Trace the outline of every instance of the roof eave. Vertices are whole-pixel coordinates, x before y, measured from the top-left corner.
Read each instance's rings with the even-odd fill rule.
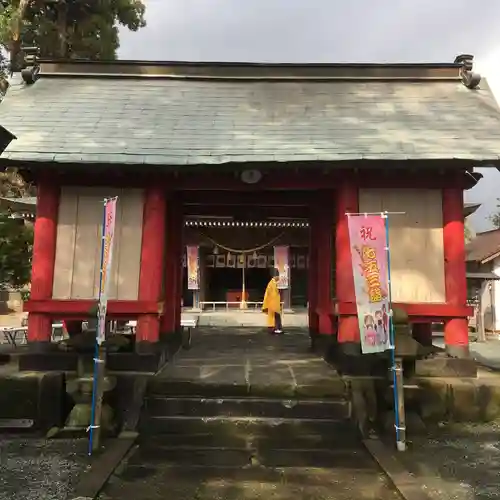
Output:
[[[480,262],[481,264],[485,264],[492,261],[493,260],[500,256],[500,250],[497,250],[492,254],[487,257],[483,258]]]
[[[464,217],[467,217],[473,214],[478,210],[481,205],[480,203],[466,203],[464,207]]]
[[[0,125],[0,155],[4,152],[13,140],[18,138],[16,136],[4,127]]]

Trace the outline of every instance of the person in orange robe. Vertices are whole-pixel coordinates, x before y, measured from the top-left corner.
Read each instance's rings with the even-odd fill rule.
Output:
[[[264,297],[262,309],[267,315],[267,324],[270,334],[283,334],[281,315],[281,296],[278,288],[279,272],[277,269],[273,269],[272,277],[267,286]]]

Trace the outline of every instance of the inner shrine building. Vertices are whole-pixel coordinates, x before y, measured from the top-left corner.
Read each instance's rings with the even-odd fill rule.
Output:
[[[390,238],[393,303],[407,311],[417,340],[429,342],[432,323],[444,322],[445,342],[450,356],[468,356],[468,315],[464,246],[463,193],[482,178],[475,168],[500,164],[500,115],[487,83],[472,71],[472,56],[460,56],[450,64],[277,64],[42,61],[29,78],[14,80],[0,108],[1,123],[16,136],[0,158],[2,168],[15,167],[38,188],[30,300],[26,302],[29,344],[39,353],[50,347],[52,319],[86,320],[98,294],[103,198],[119,196],[108,312],[110,319],[137,320],[136,351],[143,354],[155,349],[162,337],[180,329],[181,306],[199,307],[213,303],[257,303],[261,301],[278,245],[289,250],[290,283],[284,292],[285,307],[308,307],[310,333],[334,336],[346,353],[360,353],[347,214],[391,211]],[[195,294],[191,292],[184,262],[189,247],[197,248],[200,274]]]

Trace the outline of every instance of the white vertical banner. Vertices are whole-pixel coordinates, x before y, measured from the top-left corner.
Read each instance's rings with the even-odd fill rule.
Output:
[[[379,215],[348,215],[349,233],[352,261],[352,265],[362,352],[370,354],[384,351],[390,348],[390,313],[391,309],[389,279],[388,246],[384,214]]]
[[[116,215],[116,210],[118,197],[104,199],[104,208],[101,253],[101,265],[98,304],[98,311],[97,342],[100,346],[105,340],[105,329],[110,279],[113,256],[114,238]]]
[[[274,267],[279,271],[279,276],[278,289],[287,289],[289,286],[290,271],[289,264],[289,246],[274,246]]]

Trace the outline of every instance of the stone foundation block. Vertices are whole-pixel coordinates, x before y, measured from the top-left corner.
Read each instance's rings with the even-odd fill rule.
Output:
[[[475,379],[443,378],[434,377],[425,379],[421,378],[416,381],[419,387],[419,412],[424,421],[486,422],[500,418],[500,377],[495,375],[482,377]]]
[[[464,359],[452,358],[445,356],[437,356],[426,359],[419,359],[415,361],[415,376],[420,377],[450,377],[473,378],[477,378],[477,363],[472,359]]]
[[[45,431],[54,426],[61,426],[66,416],[67,409],[67,402],[65,390],[65,378],[63,373],[31,373],[17,373],[0,379],[0,419],[18,420],[23,419],[33,421],[33,429]]]

